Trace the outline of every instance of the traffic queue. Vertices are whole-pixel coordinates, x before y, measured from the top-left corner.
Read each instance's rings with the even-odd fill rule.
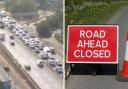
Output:
[[[22,25],[17,22],[16,20],[11,17],[8,16],[6,11],[2,10],[0,12],[0,28],[6,30],[7,30],[13,34],[9,36],[10,40],[9,44],[13,46],[17,45],[16,44],[15,39],[15,37],[18,37],[18,39],[21,39],[26,46],[27,46],[38,55],[39,55],[39,60],[37,60],[37,66],[40,66],[38,67],[43,68],[44,64],[44,62],[47,63],[47,64],[52,70],[57,72],[58,74],[62,76],[63,72],[63,68],[62,64],[59,59],[56,59],[55,57],[56,53],[54,47],[49,46],[47,43],[41,40],[40,39],[40,38],[35,36],[33,33],[29,32],[28,32],[27,28],[26,28]],[[24,66],[26,70],[30,71],[31,70],[31,66],[30,65],[26,65]],[[46,61],[48,62],[45,62]]]

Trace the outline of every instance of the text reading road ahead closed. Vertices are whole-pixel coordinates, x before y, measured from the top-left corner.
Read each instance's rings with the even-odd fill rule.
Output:
[[[98,49],[96,48],[102,49],[104,50],[92,50],[94,51],[90,50],[78,50],[78,49],[74,51],[74,56],[77,58],[93,58],[91,57],[96,58],[109,58],[111,54],[112,53],[108,50],[105,50],[103,49],[108,47],[108,41],[106,40],[101,40],[106,37],[106,34],[104,30],[97,31],[96,29],[93,33],[91,30],[83,31],[85,30],[80,30],[80,31],[79,35],[80,33],[80,38],[86,38],[91,40],[81,40],[81,39],[78,41],[77,48],[87,48],[94,49],[92,48]],[[96,38],[96,39],[100,39],[98,40],[92,40]]]

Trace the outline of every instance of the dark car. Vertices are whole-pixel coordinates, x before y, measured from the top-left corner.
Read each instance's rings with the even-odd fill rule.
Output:
[[[3,29],[6,27],[4,25],[1,21],[0,23],[0,28]]]
[[[36,53],[40,53],[40,49],[38,47],[34,47],[36,48],[34,49]]]
[[[53,67],[57,66],[56,65],[55,60],[53,59],[49,59],[49,65]]]
[[[55,51],[53,47],[50,47],[50,52],[53,54],[55,54]]]
[[[48,59],[48,55],[45,53],[41,53],[41,57],[43,60],[47,60]]]
[[[62,63],[59,61],[57,61],[56,64],[58,67],[62,67]]]
[[[11,39],[14,39],[14,36],[12,35],[8,37]]]
[[[63,68],[61,67],[57,67],[56,69],[57,73],[62,74],[63,74]]]
[[[12,39],[10,42],[10,45],[14,46],[15,44],[15,43]]]
[[[30,71],[31,70],[31,66],[30,65],[26,65],[24,66],[26,70]]]

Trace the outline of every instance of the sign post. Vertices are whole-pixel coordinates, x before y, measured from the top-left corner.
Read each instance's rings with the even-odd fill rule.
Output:
[[[118,25],[69,25],[68,28],[68,37],[67,48],[68,46],[67,53],[67,63],[93,63],[104,64],[102,63],[109,64],[118,64]]]

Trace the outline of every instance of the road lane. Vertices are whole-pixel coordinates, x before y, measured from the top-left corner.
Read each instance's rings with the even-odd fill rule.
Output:
[[[4,71],[3,67],[5,66],[9,66],[10,70],[9,75],[9,79],[11,79],[11,85],[12,83],[11,87],[15,89],[15,88],[20,89],[31,89],[28,84],[27,84],[25,80],[21,75],[22,74],[19,74],[14,65],[13,66],[10,62],[6,61],[10,59],[10,57],[4,52],[3,51],[0,47],[0,67],[3,69],[0,69],[1,74],[0,75],[3,75],[1,76],[3,79],[7,79],[8,74]]]
[[[62,89],[63,86],[62,85],[63,81],[58,78],[57,78],[53,72],[45,66],[45,67],[41,69],[36,65],[36,61],[39,59],[34,55],[35,54],[31,55],[32,53],[28,50],[26,46],[20,42],[16,40],[16,45],[14,47],[9,44],[9,35],[12,35],[6,30],[5,29],[6,34],[6,38],[5,42],[2,43],[7,47],[7,49],[14,55],[15,59],[19,62],[17,63],[20,63],[23,68],[25,66],[23,65],[30,64],[32,69],[29,73],[28,71],[28,73],[33,79],[41,88],[42,89]]]

